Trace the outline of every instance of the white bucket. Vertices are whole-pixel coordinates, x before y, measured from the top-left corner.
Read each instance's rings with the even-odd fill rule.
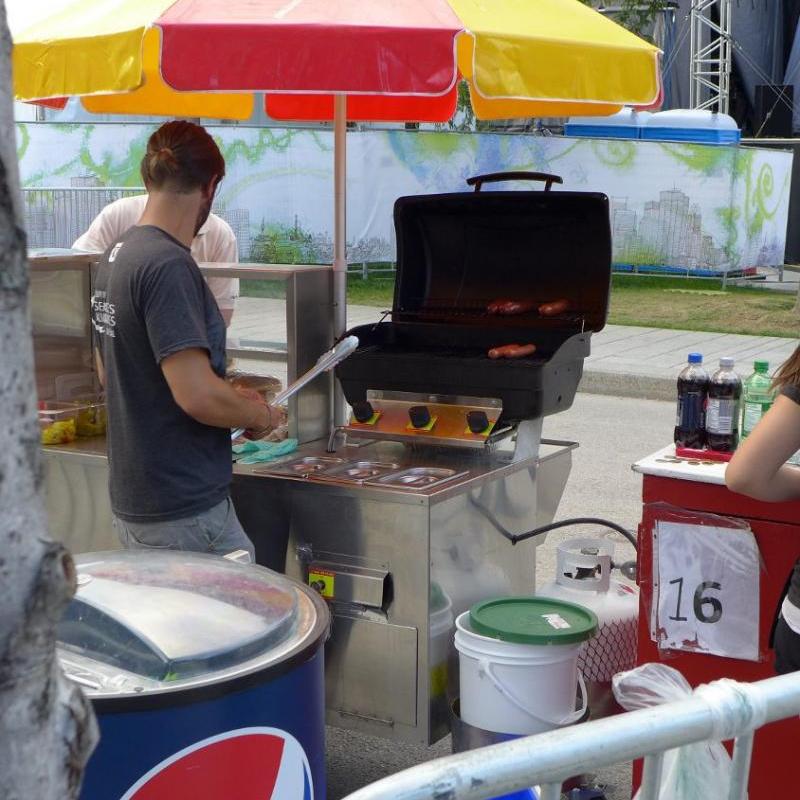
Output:
[[[446,605],[432,612],[429,618],[429,630],[430,634],[429,651],[430,677],[430,693],[432,697],[444,696],[446,690],[449,653],[454,623],[454,617],[452,611],[452,602],[446,597]]]
[[[577,668],[577,661],[583,642],[553,645],[533,645],[502,641],[475,633],[470,628],[470,612],[466,611],[456,619],[455,646],[459,653],[460,695],[461,719],[468,724],[489,731],[521,735],[529,735],[573,724],[583,717],[587,707],[587,695],[585,683]],[[582,706],[576,710],[576,686],[580,688]]]

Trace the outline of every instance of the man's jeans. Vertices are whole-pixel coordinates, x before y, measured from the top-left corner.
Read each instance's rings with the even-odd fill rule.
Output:
[[[130,549],[169,549],[210,553],[225,555],[236,550],[246,550],[254,562],[255,556],[254,546],[241,526],[230,498],[199,514],[175,520],[146,523],[124,521],[114,516],[112,520],[117,536],[124,547]]]

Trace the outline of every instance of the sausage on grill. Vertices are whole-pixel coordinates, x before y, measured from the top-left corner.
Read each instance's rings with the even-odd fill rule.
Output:
[[[523,345],[517,344],[509,344],[502,346],[493,348],[488,351],[488,355],[490,359],[509,358],[523,358],[532,355],[536,350],[535,344],[527,344]]]
[[[536,308],[536,303],[532,301],[528,301],[505,299],[499,299],[491,302],[487,307],[488,314],[507,315],[516,315],[530,312]]]
[[[552,302],[545,303],[539,306],[538,310],[540,315],[545,316],[556,316],[565,312],[569,309],[569,301],[565,299],[560,299]]]

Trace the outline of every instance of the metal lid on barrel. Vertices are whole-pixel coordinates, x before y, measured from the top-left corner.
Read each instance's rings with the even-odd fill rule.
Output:
[[[84,554],[76,558],[78,588],[60,623],[57,632],[59,659],[68,676],[83,686],[92,699],[136,697],[202,689],[244,680],[269,670],[281,670],[313,655],[329,628],[329,614],[323,601],[307,587],[265,568],[198,553],[159,550],[154,552],[120,551]]]

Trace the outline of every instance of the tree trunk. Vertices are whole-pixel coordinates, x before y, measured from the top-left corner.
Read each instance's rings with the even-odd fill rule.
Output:
[[[11,82],[10,44],[4,1],[0,0],[0,797],[4,800],[69,800],[77,796],[84,767],[98,737],[91,707],[78,687],[65,679],[55,657],[55,626],[75,589],[75,568],[68,552],[48,537],[42,494],[43,485],[36,406],[33,354],[28,307],[28,283],[25,236],[21,223],[21,198],[16,155]]]

